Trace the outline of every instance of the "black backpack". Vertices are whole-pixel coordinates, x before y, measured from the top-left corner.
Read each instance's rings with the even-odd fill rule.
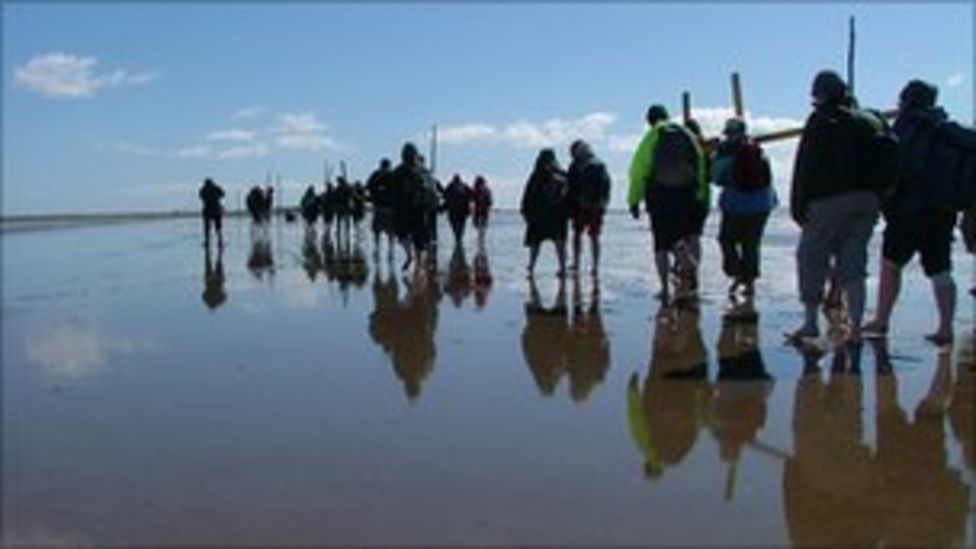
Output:
[[[840,109],[840,120],[845,133],[842,146],[853,162],[853,168],[850,177],[856,181],[862,181],[871,189],[881,195],[888,194],[897,180],[901,162],[898,138],[879,112],[846,107]]]
[[[914,126],[914,130],[905,137],[904,169],[909,173],[918,174],[928,180],[943,182],[948,186],[954,208],[960,211],[976,206],[976,130],[965,127],[955,122],[947,121],[940,122],[924,120]]]
[[[686,130],[676,123],[668,122],[659,129],[658,141],[653,152],[654,160],[653,173],[651,177],[652,184],[670,188],[693,187],[697,181],[698,161],[698,152],[692,137]]]
[[[733,168],[733,180],[736,188],[745,191],[761,190],[770,186],[772,179],[771,168],[768,160],[764,155],[763,150],[760,145],[751,139],[747,139],[740,146],[736,152]]]

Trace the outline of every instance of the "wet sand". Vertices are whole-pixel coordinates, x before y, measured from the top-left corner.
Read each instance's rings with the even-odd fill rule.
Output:
[[[909,267],[887,345],[833,346],[824,339],[822,352],[803,354],[783,343],[782,335],[802,322],[795,294],[795,229],[783,213],[770,221],[756,297],[757,325],[723,323],[729,304],[714,238],[717,216],[706,227],[701,306],[658,316],[646,224],[615,213],[607,221],[600,280],[568,278],[560,293],[552,247],[543,247],[534,290],[525,277],[521,224],[513,212],[499,212],[480,253],[469,229],[465,257],[452,256],[449,228],[442,222],[437,276],[406,278],[386,258],[385,241],[377,260],[368,233],[355,246],[304,238],[302,226],[277,220],[265,234],[252,232],[247,219],[228,219],[226,250],[206,255],[197,218],[3,233],[3,539],[7,543],[111,545],[476,544],[722,545],[865,544],[974,545],[974,389],[972,261],[959,247],[954,258],[959,292],[955,347],[939,350],[922,339],[937,322],[930,289],[917,263]],[[872,241],[871,272],[877,274],[880,230]],[[869,308],[874,304],[876,277],[869,280]]]

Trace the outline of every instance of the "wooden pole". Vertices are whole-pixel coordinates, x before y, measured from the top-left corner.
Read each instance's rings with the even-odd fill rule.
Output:
[[[682,105],[683,121],[686,125],[691,119],[691,108],[690,93],[685,90],[682,94]]]
[[[755,136],[754,137],[755,141],[762,143],[787,139],[799,136],[802,132],[804,128],[792,128]],[[884,118],[888,119],[892,119],[896,117],[898,112],[895,108],[881,113]]]
[[[848,85],[851,95],[853,96],[855,92],[855,75],[854,71],[855,49],[855,19],[852,15],[849,19],[849,39],[847,57],[847,75]]]
[[[430,162],[428,167],[431,175],[433,176],[436,172],[436,164],[437,142],[437,127],[435,123],[432,127],[431,143],[430,156]]]
[[[732,95],[734,111],[736,117],[743,118],[744,116],[744,110],[741,89],[739,74],[737,72],[733,72],[731,76]]]

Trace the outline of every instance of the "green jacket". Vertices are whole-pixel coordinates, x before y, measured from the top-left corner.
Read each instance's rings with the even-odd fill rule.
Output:
[[[629,174],[630,184],[628,194],[628,206],[632,207],[640,204],[645,195],[646,185],[650,182],[654,167],[654,151],[657,145],[661,128],[669,121],[662,121],[650,128],[642,139],[635,152],[631,162]],[[705,157],[696,137],[690,132],[682,127],[688,134],[694,144],[697,154],[697,185],[696,194],[698,201],[707,207],[709,200],[710,191],[707,179]]]

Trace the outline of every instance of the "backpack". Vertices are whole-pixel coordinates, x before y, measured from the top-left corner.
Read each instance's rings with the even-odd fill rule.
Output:
[[[540,191],[540,206],[541,212],[550,214],[560,211],[565,205],[565,200],[567,189],[566,179],[559,174],[553,174],[543,181]]]
[[[751,139],[746,139],[736,151],[732,174],[735,187],[744,191],[753,191],[767,188],[771,183],[772,178],[770,165],[760,145]]]
[[[929,180],[946,183],[953,207],[960,212],[976,205],[976,130],[948,121],[936,123],[926,121],[917,124],[915,130],[905,137],[905,161],[904,168],[910,173],[918,174]]]
[[[592,160],[575,168],[570,179],[570,184],[576,183],[577,187],[574,191],[576,202],[575,206],[586,209],[599,207],[602,203],[604,189],[609,187],[610,183],[609,176],[604,165],[599,162]]]
[[[841,108],[841,123],[846,132],[844,143],[845,151],[853,160],[854,167],[850,176],[857,181],[863,181],[869,188],[882,195],[888,194],[894,187],[900,168],[900,155],[898,138],[879,112],[853,108]]]
[[[651,181],[656,185],[667,187],[693,187],[697,178],[698,152],[692,138],[686,130],[676,123],[668,122],[659,129],[658,141],[653,152],[654,167]]]

